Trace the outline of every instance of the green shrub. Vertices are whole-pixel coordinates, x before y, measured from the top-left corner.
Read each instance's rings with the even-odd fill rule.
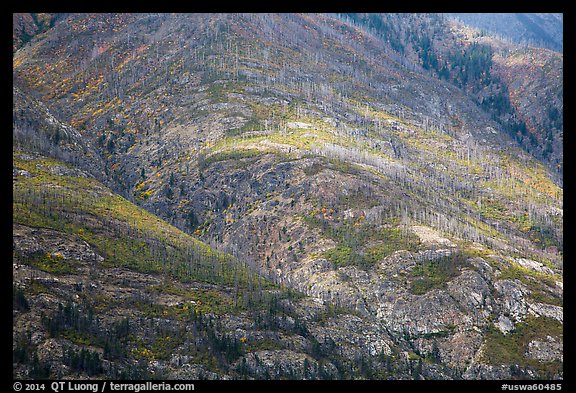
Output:
[[[534,369],[540,374],[540,378],[547,378],[561,370],[562,364],[556,361],[548,362],[542,362],[538,360],[525,357],[526,350],[530,341],[548,336],[558,339],[563,336],[563,325],[555,319],[543,317],[528,316],[525,321],[516,324],[514,331],[505,335],[494,327],[490,327],[486,335],[484,351],[483,356],[485,361],[493,365],[517,365],[521,367],[529,367]]]
[[[27,257],[22,258],[22,262],[48,273],[59,274],[70,274],[75,272],[75,266],[71,261],[67,260],[60,254],[54,254],[47,252],[37,252]]]
[[[445,284],[459,274],[461,268],[468,265],[465,253],[459,251],[447,256],[436,259],[419,262],[416,267],[411,270],[410,275],[413,279],[410,286],[410,293],[417,295],[422,295],[435,288],[443,288]]]
[[[198,160],[199,170],[202,171],[207,168],[214,163],[222,161],[226,161],[231,160],[237,161],[250,158],[255,158],[267,153],[261,150],[255,149],[238,149],[240,150],[224,151],[216,153],[204,158]],[[234,166],[238,168],[245,167],[247,164],[244,162],[236,162]]]

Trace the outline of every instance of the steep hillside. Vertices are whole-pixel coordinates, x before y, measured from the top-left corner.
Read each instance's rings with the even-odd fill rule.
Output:
[[[105,164],[97,151],[92,146],[77,130],[56,119],[44,104],[21,91],[18,87],[13,86],[13,148],[30,150],[54,157],[77,166],[86,171],[98,180],[106,182],[107,177]]]
[[[519,367],[512,376],[527,377],[528,369],[540,378],[558,378],[562,359],[562,295],[558,278],[549,268],[533,261],[517,259],[518,265],[491,255],[455,251],[454,244],[425,227],[413,227],[422,240],[404,238],[399,231],[383,229],[368,240],[388,240],[362,258],[353,256],[345,246],[325,255],[340,266],[333,272],[328,260],[318,260],[294,277],[313,286],[312,294],[330,300],[324,303],[275,286],[229,256],[213,250],[124,200],[73,166],[37,153],[14,151],[13,300],[14,336],[13,347],[14,377],[21,378],[63,378],[166,379],[275,378],[318,379],[379,378],[508,378],[510,371],[484,365],[512,362]],[[491,311],[500,315],[494,328],[486,323]],[[387,254],[397,247],[413,251],[398,251],[383,259],[373,257],[376,253]],[[307,275],[309,267],[322,278],[316,282]],[[419,243],[441,245],[437,251],[428,250]],[[465,363],[473,364],[466,372],[460,365]],[[330,231],[336,238],[347,235]],[[356,268],[367,264],[367,271]],[[370,265],[381,259],[375,269]]]
[[[525,150],[548,166],[556,184],[562,184],[563,164],[563,100],[563,54],[546,49],[526,47],[514,44],[464,24],[454,22],[442,15],[423,16],[419,15],[400,16],[408,23],[397,23],[395,14],[346,14],[346,18],[391,43],[394,49],[411,61],[437,77],[465,90],[469,96],[499,123],[501,128]],[[493,22],[499,18],[495,14]]]
[[[68,379],[83,378],[145,379],[306,379],[411,378],[415,371],[436,376],[441,368],[436,359],[430,367],[419,365],[419,357],[414,358],[407,342],[395,342],[382,326],[351,310],[320,302],[272,282],[258,273],[258,269],[200,242],[115,194],[88,171],[78,167],[80,156],[97,164],[96,157],[86,156],[89,147],[76,138],[79,134],[72,127],[57,121],[44,106],[14,89],[13,216],[13,377],[27,379]]]
[[[436,15],[312,15],[308,14],[128,15],[70,15],[14,55],[15,94],[34,94],[61,122],[69,124],[102,158],[111,188],[124,196],[121,209],[109,215],[131,224],[123,227],[142,245],[142,256],[129,247],[114,268],[129,268],[142,274],[161,274],[176,281],[172,296],[197,290],[186,285],[220,277],[230,279],[234,266],[211,262],[206,268],[191,269],[181,244],[196,244],[192,236],[245,263],[246,275],[258,273],[279,286],[300,292],[276,317],[292,322],[282,326],[282,347],[264,348],[255,358],[247,350],[232,357],[244,364],[256,364],[247,375],[257,378],[301,377],[305,374],[267,374],[256,359],[286,355],[305,369],[316,361],[314,378],[562,378],[563,191],[549,169],[516,137],[518,113],[533,117],[532,128],[550,118],[541,114],[561,106],[561,82],[548,83],[562,68],[561,57],[533,52],[532,58],[550,68],[537,80],[534,67],[524,66],[525,52],[497,52],[495,40],[488,41]],[[171,266],[162,245],[149,248],[148,221],[141,225],[129,200],[174,225],[175,237],[162,237],[177,258]],[[230,358],[212,368],[216,376],[243,377]],[[32,211],[52,194],[39,199],[29,191],[17,211]],[[259,313],[232,308],[222,310],[224,320],[239,312],[258,327]],[[80,214],[100,218],[110,213],[91,201]],[[561,120],[548,136],[554,153],[560,147]],[[235,281],[219,281],[214,290],[234,294]],[[489,103],[509,92],[515,109]],[[39,168],[20,158],[15,173]],[[254,346],[277,339],[254,333]],[[15,194],[29,180],[25,175],[15,182]],[[91,183],[75,188],[80,195],[97,186]],[[159,337],[141,345],[151,352]],[[530,97],[536,79],[540,98]],[[79,237],[94,246],[107,242]],[[543,94],[552,109],[542,109]]]
[[[44,379],[104,378],[123,379],[267,379],[271,378],[326,379],[409,377],[416,361],[407,358],[407,346],[395,344],[385,330],[348,310],[326,305],[274,284],[237,259],[213,249],[130,203],[75,166],[28,149],[13,151],[13,376],[17,378]]]
[[[14,13],[12,17],[13,27],[13,53],[34,38],[35,36],[44,32],[53,27],[58,19],[65,16],[64,14],[42,13]]]
[[[562,184],[563,164],[563,74],[562,57],[553,52],[541,49],[520,49],[508,52],[506,56],[495,56],[495,74],[500,76],[506,82],[508,89],[510,106],[515,110],[520,121],[524,123],[526,127],[520,127],[516,135],[523,145],[527,147],[530,152],[547,164],[555,175],[554,179],[557,184]],[[528,79],[523,75],[533,75]]]

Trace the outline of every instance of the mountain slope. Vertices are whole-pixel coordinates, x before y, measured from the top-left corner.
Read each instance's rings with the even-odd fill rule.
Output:
[[[63,122],[69,122],[102,156],[114,190],[184,231],[240,259],[278,283],[299,291],[348,316],[322,319],[308,329],[322,349],[318,358],[333,363],[343,377],[358,375],[359,369],[344,372],[334,351],[343,339],[335,321],[342,318],[369,342],[348,337],[347,359],[368,359],[387,369],[386,378],[562,378],[562,188],[555,184],[549,170],[519,146],[502,122],[510,113],[495,114],[480,98],[496,96],[486,92],[500,83],[484,86],[481,72],[452,69],[440,80],[430,54],[456,53],[456,48],[470,48],[446,61],[448,65],[488,52],[452,31],[442,18],[432,15],[398,15],[356,16],[294,14],[270,15],[93,15],[71,15],[57,23],[47,35],[14,53],[14,81],[22,91],[35,93]],[[561,66],[554,54],[543,83],[554,96],[558,89],[546,82]],[[410,26],[427,26],[419,31],[437,35],[432,44],[410,30]],[[507,82],[524,95],[523,80]],[[320,338],[329,331],[337,346]],[[505,56],[501,73],[513,66]],[[538,99],[527,105],[540,109]],[[316,308],[306,303],[304,314]],[[367,378],[385,377],[359,373]]]
[[[486,30],[494,34],[497,34],[515,42],[540,46],[557,51],[562,51],[563,47],[563,15],[552,13],[543,14],[501,13],[480,14],[470,13],[455,13],[447,14],[462,22],[477,28]]]
[[[393,369],[396,379],[409,376],[410,362],[402,361],[402,348],[393,343],[386,333],[346,310],[320,304],[297,293],[273,284],[245,264],[196,240],[117,195],[83,170],[73,165],[37,152],[37,145],[20,144],[13,152],[13,373],[15,378],[211,379],[293,378],[324,379],[370,376],[388,377]],[[368,360],[362,350],[367,344],[377,352],[377,357]],[[398,359],[386,374],[376,370],[394,359]],[[37,136],[54,129],[37,128]],[[43,124],[42,118],[30,119],[35,124]]]
[[[57,20],[65,15],[61,14],[45,13],[14,13],[12,17],[13,33],[13,52],[14,52],[31,40],[37,35],[42,33],[53,27]]]
[[[395,48],[411,61],[437,77],[465,90],[471,98],[499,124],[501,128],[525,150],[548,166],[555,182],[561,185],[563,169],[563,151],[562,146],[563,120],[562,54],[546,49],[516,45],[464,24],[455,22],[440,15],[402,17],[410,23],[395,23],[396,14],[345,14],[347,18],[372,33],[392,43]],[[390,27],[399,26],[396,31]]]

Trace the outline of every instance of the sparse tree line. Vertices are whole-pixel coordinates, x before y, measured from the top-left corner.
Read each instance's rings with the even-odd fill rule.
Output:
[[[469,200],[478,201],[488,198],[485,190],[477,185],[470,175],[461,179],[430,167],[426,176],[421,176],[417,173],[366,152],[325,143],[321,145],[315,145],[312,150],[314,154],[351,162],[369,164],[383,174],[391,177],[419,200],[426,201],[424,205],[430,204],[435,208],[416,209],[410,208],[410,216],[451,235],[487,245],[494,245],[485,232],[478,229],[476,223],[464,217],[468,216],[472,219],[490,226],[506,235],[517,233],[511,222],[499,220],[495,222],[484,217],[479,206],[472,207],[461,202],[456,204],[454,196],[465,197]],[[477,144],[471,144],[465,149],[462,158],[481,166],[486,181],[495,180],[497,185],[505,189],[517,190],[521,200],[515,201],[526,208],[527,217],[539,231],[546,233],[556,241],[558,246],[562,246],[562,229],[550,213],[548,205],[536,202],[537,198],[543,198],[542,194],[534,190],[529,186],[518,187],[518,179],[493,162],[487,161],[484,150]],[[508,220],[518,220],[522,212],[514,205]],[[398,208],[398,214],[402,214],[403,208]],[[459,173],[456,171],[448,171],[448,173]]]
[[[389,23],[389,19],[393,19],[394,15],[374,15],[345,14],[340,16],[346,22],[366,31],[378,34],[397,52],[402,54],[408,41],[416,54],[423,69],[435,73],[439,78],[449,81],[458,87],[471,90],[477,97],[479,104],[492,115],[494,120],[500,123],[503,129],[525,149],[538,155],[546,161],[554,163],[552,153],[558,151],[558,147],[552,145],[553,138],[546,136],[541,142],[528,129],[525,119],[511,103],[509,89],[505,82],[493,72],[493,58],[496,50],[488,44],[474,42],[467,46],[456,44],[440,45],[436,41],[437,34],[442,37],[449,36],[448,26],[444,21],[443,16],[433,15],[421,18],[415,22],[421,29],[411,29],[408,24],[405,29],[395,30],[394,23]],[[562,122],[558,121],[557,108],[553,107],[546,115],[543,124],[547,136],[551,130],[562,130]],[[415,16],[402,16],[407,19]],[[559,170],[555,165],[552,169]]]
[[[144,224],[138,214],[131,219],[119,220],[114,218],[114,211],[129,203],[111,199],[96,192],[67,188],[64,192],[61,188],[29,186],[14,190],[14,207],[16,220],[26,225],[39,225],[75,234],[96,248],[97,252],[105,256],[105,263],[120,266],[124,266],[150,272],[162,272],[184,281],[198,280],[225,284],[240,288],[263,285],[264,278],[241,261],[198,242],[183,234],[177,235],[154,223]],[[86,227],[86,218],[95,215],[98,219]],[[37,221],[40,216],[43,221]]]
[[[399,353],[391,356],[382,353],[375,357],[360,352],[353,358],[348,358],[342,354],[341,345],[326,335],[321,340],[310,333],[306,322],[298,317],[292,309],[292,301],[299,299],[288,293],[263,292],[256,290],[248,308],[255,322],[254,330],[270,332],[280,332],[284,335],[298,335],[305,339],[305,361],[299,365],[291,363],[272,365],[264,364],[255,353],[252,358],[256,362],[248,365],[249,354],[262,349],[261,345],[273,345],[249,338],[239,337],[233,332],[227,332],[227,327],[218,315],[206,314],[194,307],[170,320],[166,320],[163,310],[144,298],[134,298],[132,306],[144,313],[138,318],[115,318],[111,321],[104,315],[100,315],[87,296],[76,302],[59,303],[56,309],[50,312],[40,311],[41,324],[51,338],[64,339],[62,353],[53,353],[52,357],[61,360],[62,364],[54,364],[51,360],[39,361],[38,346],[32,342],[30,332],[21,332],[15,338],[15,348],[13,352],[13,362],[27,367],[29,378],[36,379],[68,377],[73,374],[120,379],[161,379],[167,377],[162,368],[152,372],[148,365],[150,360],[169,361],[187,358],[186,362],[202,365],[209,370],[219,372],[223,371],[234,378],[289,378],[322,379],[378,378],[412,372],[413,364],[403,362]],[[338,314],[328,306],[326,313],[322,318],[334,317]],[[37,312],[32,307],[18,312]],[[287,344],[277,342],[278,348],[284,348]],[[26,298],[22,291],[20,298]]]

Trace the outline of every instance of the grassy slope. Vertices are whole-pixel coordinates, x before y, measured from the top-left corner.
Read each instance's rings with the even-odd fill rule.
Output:
[[[148,273],[166,273],[181,281],[199,280],[232,286],[236,282],[245,287],[252,280],[258,280],[257,276],[249,272],[248,267],[235,260],[230,256],[211,248],[114,193],[94,179],[81,175],[72,167],[62,162],[42,156],[29,160],[22,159],[22,154],[15,152],[13,159],[14,169],[29,171],[30,177],[19,176],[13,187],[13,223],[29,226],[54,229],[74,235],[92,245],[105,259],[104,263],[108,266],[126,267]]]
[[[93,286],[79,294],[66,288],[66,283],[87,280],[85,262],[64,258],[61,253],[14,251],[15,263],[27,265],[34,272],[27,280],[15,273],[14,281],[15,337],[14,361],[16,368],[28,367],[24,374],[31,378],[58,377],[62,371],[60,361],[38,360],[40,346],[30,341],[27,320],[39,318],[41,325],[34,328],[57,340],[64,348],[61,362],[71,367],[64,375],[139,379],[162,378],[141,365],[142,361],[169,360],[175,354],[183,351],[206,370],[224,374],[229,373],[232,361],[255,349],[212,324],[213,317],[248,314],[254,317],[262,312],[283,315],[283,310],[270,306],[281,299],[294,298],[294,293],[281,290],[230,256],[213,249],[115,194],[96,180],[87,177],[71,165],[45,156],[15,151],[13,155],[13,167],[23,175],[14,176],[13,197],[13,225],[56,230],[52,236],[86,241],[96,252],[104,257],[89,274]],[[118,293],[135,293],[131,298],[110,296],[108,286]],[[133,271],[131,282],[117,277],[123,271]],[[160,320],[170,320],[170,328],[158,327],[149,331]],[[178,299],[175,304],[167,304],[160,299]],[[49,308],[42,299],[43,294],[49,294]],[[103,359],[112,362],[103,368]],[[192,325],[194,334],[186,330]]]

